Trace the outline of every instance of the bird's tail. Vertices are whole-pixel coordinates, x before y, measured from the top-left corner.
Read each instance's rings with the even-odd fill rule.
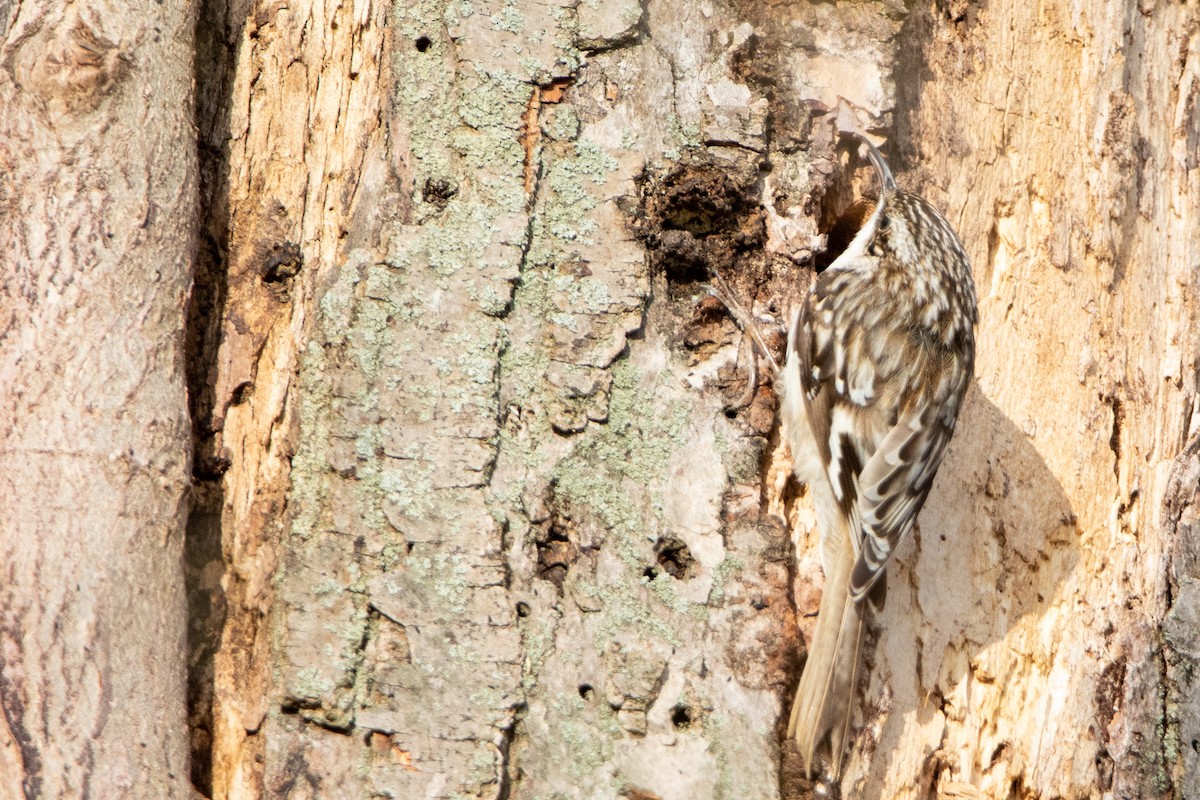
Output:
[[[789,737],[794,737],[804,761],[807,775],[811,778],[815,752],[828,735],[830,741],[832,778],[840,778],[843,758],[848,736],[864,629],[863,606],[849,597],[849,580],[855,557],[848,542],[829,565],[815,631],[792,709],[788,732]]]

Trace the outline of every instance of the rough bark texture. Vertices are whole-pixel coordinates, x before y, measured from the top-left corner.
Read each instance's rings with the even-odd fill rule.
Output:
[[[389,12],[312,9],[311,16],[234,7],[205,9],[230,21],[211,46],[227,67],[203,81],[213,264],[196,302],[195,385],[216,387],[200,404],[202,503],[195,517],[194,587],[216,586],[222,624],[194,654],[200,677],[210,657],[215,689],[192,683],[198,750],[212,731],[212,771],[198,770],[197,783],[215,796],[431,796],[577,793],[608,797],[644,789],[663,796],[776,796],[778,705],[794,651],[784,531],[759,513],[759,458],[769,426],[771,393],[760,392],[758,433],[721,414],[719,396],[702,391],[682,335],[702,290],[693,271],[655,278],[630,225],[651,162],[692,206],[718,190],[703,224],[721,233],[729,264],[764,238],[756,191],[766,101],[751,109],[741,88],[719,134],[744,136],[752,148],[722,147],[719,170],[705,156],[699,181],[671,164],[700,141],[706,74],[674,84],[676,51],[701,41],[646,47],[643,9],[502,4],[492,8],[426,3]],[[222,569],[206,563],[204,533],[221,535]],[[645,314],[653,284],[665,302]],[[655,13],[697,15],[697,9],[663,7]]]
[[[1191,691],[1196,653],[1195,448],[1181,452],[1196,431],[1197,53],[1196,13],[1180,5],[1128,4],[1098,13],[1063,4],[975,10],[963,4],[683,2],[434,2],[295,7],[213,1],[202,9],[199,67],[207,236],[190,329],[199,490],[188,557],[193,601],[192,701],[196,784],[214,797],[766,798],[807,796],[779,721],[795,681],[821,583],[810,514],[774,436],[774,395],[762,386],[737,410],[723,405],[746,388],[746,354],[731,318],[705,292],[715,270],[756,313],[781,321],[844,236],[836,220],[871,183],[836,132],[860,124],[885,134],[900,181],[948,212],[974,261],[981,300],[978,377],[916,540],[901,551],[874,649],[845,797],[1195,797],[1197,710]]]
[[[981,301],[979,402],[969,408],[938,488],[942,499],[922,517],[926,531],[913,563],[912,602],[889,605],[891,625],[881,645],[894,676],[877,754],[864,783],[887,796],[902,796],[900,781],[936,748],[937,774],[975,785],[989,797],[1192,797],[1200,793],[1195,749],[1183,741],[1169,666],[1181,656],[1160,627],[1170,607],[1178,619],[1195,599],[1173,598],[1169,583],[1181,531],[1164,511],[1170,475],[1185,442],[1196,434],[1198,203],[1200,39],[1195,9],[1174,4],[1129,2],[1101,9],[1062,3],[1027,9],[944,7],[909,18],[899,60],[915,78],[904,83],[895,135],[905,180],[951,211],[975,263]],[[890,656],[910,650],[913,635],[920,644],[910,668]],[[977,598],[966,615],[958,598]]]
[[[325,291],[317,283],[333,281],[345,264],[344,243],[378,239],[377,220],[403,213],[400,186],[387,184],[394,166],[380,160],[387,121],[384,103],[386,7],[318,5],[309,9],[213,1],[202,6],[198,34],[198,113],[202,150],[202,197],[205,225],[189,334],[193,413],[198,442],[196,503],[189,529],[188,571],[192,610],[191,701],[195,784],[216,796],[253,796],[262,791],[265,738],[258,735],[270,710],[280,709],[268,659],[279,542],[290,512],[318,513],[322,499],[299,483],[289,497],[289,471],[296,444],[296,375],[309,317],[315,313]],[[372,194],[371,181],[393,193],[383,197]],[[321,644],[308,642],[316,657]],[[281,762],[276,769],[296,771]]]
[[[7,3],[0,12],[0,274],[0,797],[190,797],[185,710],[185,602],[181,562],[190,445],[182,367],[182,332],[196,216],[196,159],[192,121],[190,58],[194,18],[187,4],[152,2],[136,4]]]

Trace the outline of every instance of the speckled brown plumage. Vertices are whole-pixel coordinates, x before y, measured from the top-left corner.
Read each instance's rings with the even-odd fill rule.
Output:
[[[882,184],[879,202],[845,252],[819,276],[792,324],[782,383],[784,432],[792,446],[797,475],[810,486],[817,506],[826,583],[815,633],[789,725],[811,774],[816,750],[828,736],[832,777],[839,777],[849,728],[867,598],[881,598],[885,569],[898,543],[912,530],[948,444],[973,370],[976,299],[970,266],[962,245],[944,217],[922,198],[899,190],[880,154],[868,145]]]

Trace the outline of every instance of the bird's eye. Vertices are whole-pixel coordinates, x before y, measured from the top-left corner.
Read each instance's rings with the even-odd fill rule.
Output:
[[[890,225],[890,217],[886,215],[881,218],[879,225],[880,230],[886,230]]]

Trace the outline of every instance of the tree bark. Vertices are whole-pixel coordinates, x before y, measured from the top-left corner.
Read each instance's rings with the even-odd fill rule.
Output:
[[[981,312],[977,380],[915,539],[900,551],[876,628],[844,797],[1189,797],[1197,794],[1195,677],[1198,561],[1187,535],[1195,529],[1197,318],[1197,14],[1185,5],[1128,2],[1093,11],[1058,2],[999,8],[940,3],[440,2],[290,7],[212,1],[202,9],[199,73],[206,238],[192,310],[190,376],[199,450],[189,553],[193,614],[192,709],[197,786],[215,797],[773,798],[810,796],[782,728],[821,588],[812,514],[775,434],[772,389],[750,386],[740,332],[706,287],[717,272],[767,329],[788,319],[813,273],[837,254],[842,213],[876,187],[837,131],[858,126],[882,135],[902,186],[930,198],[957,228],[975,265]]]
[[[648,154],[689,148],[700,116],[700,79],[693,80],[681,119],[646,117],[671,98],[671,59],[644,45],[644,10],[515,4],[478,9],[431,3],[390,10],[316,6],[306,12],[215,7],[225,70],[202,74],[202,127],[212,159],[205,169],[212,265],[192,319],[215,326],[198,333],[193,387],[213,387],[198,424],[205,481],[192,531],[220,537],[220,546],[195,546],[194,588],[216,573],[222,626],[204,638],[216,687],[193,686],[193,721],[212,732],[211,771],[196,781],[215,796],[491,796],[588,789],[597,797],[645,789],[680,796],[743,785],[746,798],[777,794],[775,722],[792,653],[784,530],[758,512],[758,462],[770,413],[770,392],[759,395],[757,432],[723,416],[718,395],[700,392],[678,341],[699,284],[690,278],[675,306],[645,319],[653,277],[628,222]],[[738,205],[739,218],[725,236],[761,237],[755,151],[728,147],[731,181],[708,168],[704,178]],[[740,120],[761,148],[765,105]],[[628,133],[618,121],[631,113],[653,125]],[[720,330],[728,356],[734,327]],[[205,553],[224,564],[205,571]],[[669,774],[655,764],[675,754]]]
[[[0,711],[0,795],[7,797],[189,797],[185,694],[185,600],[180,563],[190,448],[182,366],[183,312],[194,246],[196,173],[189,58],[194,18],[186,3],[128,5],[24,3],[2,9],[0,59],[0,234],[3,283],[0,292]]]
[[[1196,395],[1198,314],[1195,297],[1200,236],[1193,219],[1200,200],[1197,141],[1200,55],[1196,10],[1170,4],[1136,3],[1085,9],[1063,4],[1021,9],[941,7],[908,20],[900,59],[917,78],[902,85],[896,129],[902,163],[914,167],[903,178],[951,211],[974,261],[981,299],[979,403],[970,409],[939,484],[939,500],[922,518],[926,531],[912,576],[912,608],[898,602],[881,649],[909,653],[916,635],[916,682],[894,681],[890,712],[881,739],[895,755],[873,764],[866,780],[886,797],[903,795],[899,779],[936,748],[941,779],[968,782],[990,797],[1192,797],[1200,791],[1194,736],[1196,720],[1177,710],[1179,660],[1195,657],[1163,635],[1166,617],[1194,614],[1195,597],[1175,596],[1170,586],[1183,540],[1166,509],[1186,507],[1168,481],[1185,444],[1197,436]],[[953,597],[974,599],[968,615]]]

